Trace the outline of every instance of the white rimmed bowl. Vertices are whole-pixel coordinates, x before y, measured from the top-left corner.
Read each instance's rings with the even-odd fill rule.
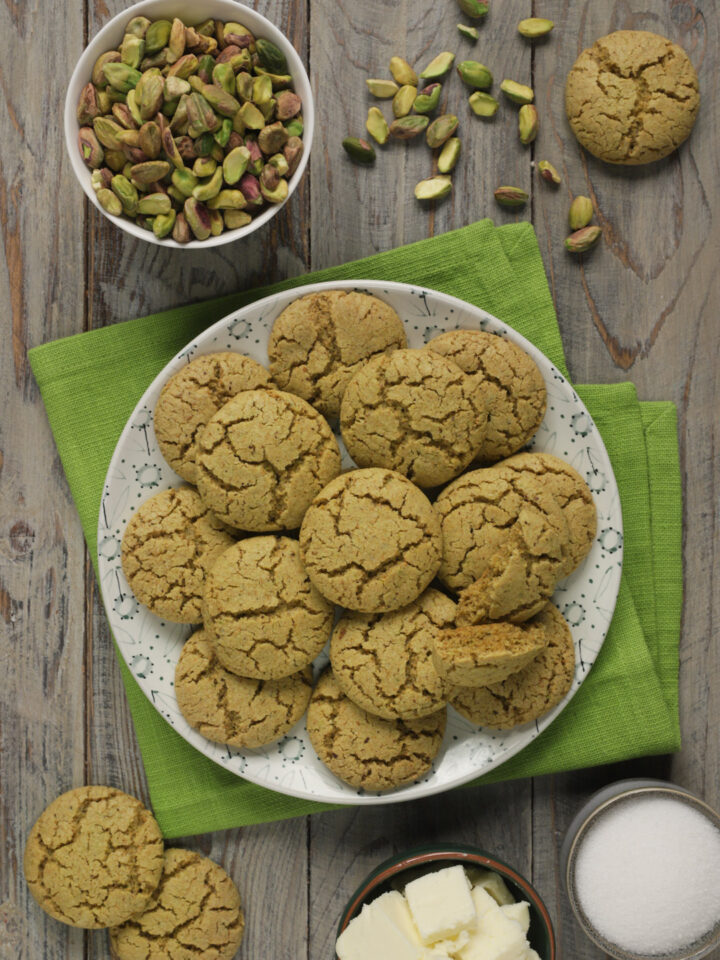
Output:
[[[302,177],[308,161],[314,129],[314,102],[307,72],[297,52],[285,35],[267,19],[249,7],[230,0],[141,0],[112,18],[96,35],[83,52],[71,76],[65,100],[64,123],[66,145],[73,170],[83,190],[93,206],[120,229],[134,237],[161,246],[182,249],[206,248],[223,245],[250,234],[261,227],[274,217],[292,195]],[[303,135],[304,150],[297,169],[288,182],[288,198],[282,203],[272,204],[255,216],[247,226],[222,232],[203,241],[194,240],[180,245],[170,237],[160,239],[128,218],[109,216],[98,201],[91,183],[91,171],[81,159],[77,142],[79,128],[76,116],[77,103],[82,89],[90,80],[95,61],[103,52],[118,48],[124,35],[126,25],[134,16],[145,15],[149,20],[180,18],[187,24],[198,23],[210,17],[225,21],[242,22],[255,36],[269,39],[286,55],[295,90],[302,99]]]

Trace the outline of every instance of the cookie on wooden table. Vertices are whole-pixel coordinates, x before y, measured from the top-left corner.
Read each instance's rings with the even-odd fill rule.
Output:
[[[316,684],[308,710],[307,728],[310,741],[319,758],[333,774],[352,786],[372,791],[382,791],[397,788],[415,781],[428,772],[441,747],[446,724],[446,708],[417,720],[390,720],[368,713],[345,696],[335,678],[331,668],[327,668]]]
[[[111,787],[101,786],[84,786],[66,792],[51,803],[34,824],[27,839],[24,857],[25,878],[34,897],[42,908],[54,918],[72,926],[90,929],[107,927],[122,923],[146,907],[160,882],[163,868],[163,841],[159,826],[152,815],[139,800]]]
[[[377,297],[353,291],[325,290],[306,295],[290,303],[276,318],[269,338],[268,351],[273,379],[281,389],[296,394],[306,400],[327,417],[334,418],[339,415],[341,401],[347,384],[362,365],[375,355],[407,346],[407,341],[402,321],[393,308]]]

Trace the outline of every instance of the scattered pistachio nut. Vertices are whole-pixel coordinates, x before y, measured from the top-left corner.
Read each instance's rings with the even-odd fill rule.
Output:
[[[373,96],[379,99],[388,99],[393,98],[399,89],[398,84],[391,80],[368,78],[366,84],[369,91]]]
[[[497,202],[502,206],[513,208],[523,207],[527,202],[529,198],[528,193],[520,188],[511,186],[501,186],[494,191],[494,195]]]
[[[418,84],[418,77],[415,71],[405,59],[398,56],[393,56],[390,61],[389,68],[395,82],[401,86],[409,84],[415,86]]]
[[[478,19],[484,17],[488,12],[488,5],[480,0],[458,0],[458,4],[463,13],[465,13],[469,18]]]
[[[489,94],[479,91],[475,91],[469,98],[468,102],[472,110],[476,115],[484,117],[493,117],[497,111],[499,106],[498,101]]]
[[[426,139],[428,146],[434,149],[443,145],[455,132],[458,126],[459,121],[457,116],[450,114],[443,114],[434,120],[428,127],[426,133]]]
[[[452,65],[454,60],[454,53],[445,51],[437,55],[420,74],[420,77],[424,79],[436,79],[442,77],[448,72]]]
[[[392,105],[393,113],[396,118],[403,117],[410,113],[417,96],[417,88],[409,84],[405,84],[399,89],[393,98]]]
[[[438,158],[438,171],[442,174],[449,174],[454,168],[461,153],[461,141],[456,137],[452,137],[445,142]]]
[[[389,136],[398,139],[411,139],[417,136],[421,133],[428,127],[429,121],[428,117],[420,115],[414,115],[396,119],[389,127]]]
[[[561,178],[555,167],[549,161],[540,161],[537,166],[541,178],[550,183],[557,185],[561,183]]]
[[[526,104],[521,106],[518,115],[518,132],[521,143],[526,145],[532,143],[535,139],[537,135],[539,127],[539,119],[537,110],[535,106],[531,104]]]
[[[460,62],[457,66],[457,71],[463,82],[470,87],[477,89],[487,89],[492,85],[493,77],[489,69],[479,62],[471,60],[467,60]]]
[[[519,104],[529,104],[533,102],[534,98],[534,92],[531,87],[516,82],[508,79],[504,79],[501,85],[501,91],[512,101]]]
[[[435,82],[424,87],[416,97],[413,107],[416,113],[421,114],[430,114],[437,108],[442,89],[442,84]]]
[[[387,142],[389,134],[389,128],[384,116],[379,108],[375,107],[371,107],[368,111],[368,115],[366,123],[366,128],[368,132],[381,146]]]
[[[457,29],[461,35],[472,42],[476,42],[479,37],[479,32],[477,28],[466,25],[467,24],[457,23]]]
[[[601,236],[602,231],[599,226],[586,226],[569,235],[565,241],[565,246],[568,251],[572,253],[582,253],[592,248]]]
[[[448,195],[452,189],[452,181],[450,176],[442,175],[433,177],[422,180],[415,186],[414,192],[417,199],[422,200],[435,200],[440,199]]]
[[[576,196],[572,202],[569,211],[568,219],[571,230],[576,231],[589,225],[592,219],[594,212],[592,201],[588,197],[582,196]]]
[[[535,39],[545,36],[551,32],[554,26],[554,22],[548,19],[531,17],[521,20],[518,25],[518,32],[524,37],[531,39]]]
[[[361,138],[347,137],[342,141],[342,145],[351,160],[357,163],[366,165],[374,163],[376,155],[373,147],[365,140]]]

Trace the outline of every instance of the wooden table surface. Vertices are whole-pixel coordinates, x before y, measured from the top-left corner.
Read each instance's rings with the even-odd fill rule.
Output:
[[[219,860],[235,879],[245,899],[248,931],[238,957],[248,960],[330,960],[339,911],[362,877],[385,856],[421,841],[456,840],[491,848],[533,879],[555,919],[561,957],[584,960],[600,956],[573,921],[561,887],[557,853],[568,821],[590,792],[621,776],[648,775],[673,779],[720,807],[720,665],[714,627],[720,615],[717,569],[718,433],[718,304],[720,133],[718,126],[718,12],[716,4],[672,0],[496,1],[475,47],[458,36],[456,23],[463,18],[452,0],[255,0],[255,6],[289,35],[309,67],[319,120],[310,164],[302,185],[278,218],[250,239],[212,250],[181,253],[131,240],[86,204],[66,157],[61,120],[66,81],[87,39],[126,5],[120,0],[70,0],[66,3],[8,0],[0,6],[0,117],[0,216],[5,256],[0,282],[4,334],[0,362],[0,669],[0,960],[59,960],[108,957],[106,935],[73,930],[46,918],[30,896],[22,877],[22,850],[28,829],[41,810],[62,791],[86,783],[109,783],[147,800],[145,781],[115,656],[77,516],[27,358],[26,349],[46,341],[371,254],[492,216],[497,224],[530,217],[536,229],[564,339],[571,374],[577,382],[634,380],[642,399],[672,399],[678,406],[684,486],[685,601],[680,652],[682,751],[669,757],[454,792],[409,804],[353,809],[189,839],[182,842]],[[563,117],[563,80],[576,55],[597,37],[623,27],[664,33],[685,48],[699,72],[704,104],[691,140],[665,162],[639,168],[612,168],[582,154]],[[459,107],[463,148],[452,199],[429,211],[413,200],[412,187],[430,172],[430,153],[419,143],[389,148],[370,171],[350,164],[339,145],[348,132],[362,135],[368,104],[364,78],[385,75],[390,56],[400,54],[421,67],[442,48],[481,60],[501,79],[506,76],[534,85],[542,130],[533,148],[520,148],[512,110],[506,106],[493,124],[470,116],[457,76],[449,86],[449,106]],[[578,192],[592,197],[605,238],[585,260],[572,259],[563,249],[569,200]],[[534,13],[557,21],[553,36],[533,48],[516,35],[517,21]],[[499,210],[491,193],[502,182],[530,190],[531,204],[518,215]],[[531,160],[552,160],[564,180],[554,193],[532,175]]]

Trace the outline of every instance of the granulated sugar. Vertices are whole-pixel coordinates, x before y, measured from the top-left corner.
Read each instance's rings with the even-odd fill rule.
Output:
[[[575,890],[577,898],[592,926],[610,942],[629,952],[646,955],[671,953],[691,944],[705,935],[720,921],[720,831],[698,810],[679,800],[656,797],[639,797],[625,801],[600,816],[581,841],[575,864]]]

